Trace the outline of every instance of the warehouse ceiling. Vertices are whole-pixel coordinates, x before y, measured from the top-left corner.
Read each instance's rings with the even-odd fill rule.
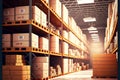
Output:
[[[88,39],[89,43],[93,41],[92,40],[90,36],[90,34],[87,29],[88,28],[91,26],[93,26],[97,28],[98,30],[98,34],[100,39],[100,43],[101,41],[103,44],[105,35],[105,29],[107,25],[108,9],[108,3],[110,3],[114,1],[115,0],[94,0],[94,3],[86,4],[79,4],[78,5],[77,0],[59,0],[64,4],[66,4],[64,5],[68,8],[69,12],[69,16],[72,16],[75,20],[78,26],[80,26],[80,27],[83,31],[84,34],[86,34]],[[83,19],[84,18],[86,17],[95,17],[96,19],[96,21],[94,22],[84,22]]]

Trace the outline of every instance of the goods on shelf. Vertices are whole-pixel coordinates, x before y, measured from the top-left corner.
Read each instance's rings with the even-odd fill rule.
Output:
[[[9,65],[6,65],[2,66],[2,76],[3,74],[2,79],[5,80],[30,80],[30,66],[25,65],[23,66],[19,66]]]
[[[49,40],[48,39],[44,37],[40,37],[39,40],[39,48],[43,49],[44,50],[49,50]]]
[[[68,72],[68,59],[67,58],[63,58],[63,74],[69,73]]]
[[[62,5],[62,17],[64,22],[68,25],[68,11],[67,7],[63,4]]]
[[[8,65],[12,65],[21,66],[25,64],[25,63],[24,59],[22,55],[6,55],[5,58],[5,64]]]
[[[68,47],[69,47],[68,43],[64,42],[63,41],[61,47],[61,51],[63,54],[67,54],[68,56]]]
[[[49,74],[48,75],[49,68],[48,57],[35,57],[34,59],[33,57],[32,65],[32,69],[33,77],[34,79],[38,79],[47,78]]]
[[[56,69],[51,66],[50,69],[50,76],[53,77],[57,75],[56,70]]]
[[[57,75],[61,75],[62,73],[62,71],[60,65],[57,65],[56,67],[56,71]]]
[[[61,16],[61,2],[58,0],[50,0],[50,7],[57,13],[60,18]]]
[[[41,9],[40,11],[40,22],[42,26],[47,27],[47,16]]]
[[[14,14],[15,16],[14,12],[14,8],[7,8],[3,10],[3,21],[6,22],[10,21],[14,21]]]
[[[76,27],[76,23],[74,19],[74,18],[69,16],[69,26],[72,30],[73,29],[74,32],[76,28],[74,27]]]
[[[29,47],[30,42],[29,44],[30,37],[29,39],[29,33],[14,33],[13,36],[13,47]],[[36,34],[32,33],[31,40],[31,47],[39,48],[38,47],[38,36]]]
[[[68,70],[69,72],[73,72],[73,59],[68,59],[68,64],[69,62],[68,66]]]
[[[15,17],[16,21],[23,20],[29,20],[29,14],[30,14],[29,10],[29,6],[19,6],[15,7]],[[40,9],[36,6],[32,6],[32,20],[33,18],[36,22],[40,23]]]
[[[2,48],[11,47],[11,34],[2,34]]]
[[[50,36],[50,51],[59,53],[59,37],[57,36]]]
[[[62,30],[62,35],[61,33],[62,37],[63,37],[67,39],[68,39],[68,32],[66,30]]]

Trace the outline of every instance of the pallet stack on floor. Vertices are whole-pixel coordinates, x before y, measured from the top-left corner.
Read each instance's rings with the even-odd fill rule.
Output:
[[[29,65],[25,65],[25,63],[24,59],[22,55],[18,55],[14,54],[16,55],[6,55],[5,60],[5,62],[6,64],[2,66],[2,75],[3,73],[2,79],[5,80],[30,80],[30,74],[31,70],[30,72],[30,66]]]

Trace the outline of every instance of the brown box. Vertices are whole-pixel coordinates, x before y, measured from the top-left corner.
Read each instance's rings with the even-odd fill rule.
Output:
[[[33,63],[32,68],[32,70],[39,70],[37,71],[44,70],[42,71],[47,70],[48,72],[48,63]]]
[[[13,43],[13,47],[29,47],[29,41],[14,41]],[[32,47],[38,48],[38,43],[33,41],[32,42],[31,48]]]
[[[50,0],[50,6],[61,18],[61,2],[58,0]]]
[[[49,61],[49,57],[34,57],[32,61],[34,63],[48,63]]]
[[[17,34],[13,34],[13,42],[16,41],[29,41],[30,40],[29,37],[29,33],[15,33]],[[36,34],[32,33],[32,41],[37,42],[38,42],[38,36]]]
[[[9,15],[11,16],[4,16],[3,18],[3,22],[5,22],[14,21],[15,19],[14,20],[14,15]]]
[[[14,16],[14,8],[5,8],[3,11],[3,15],[6,16]]]
[[[11,41],[11,34],[2,34],[2,42],[9,41]]]
[[[42,70],[37,71],[39,70],[35,71],[34,69],[33,73],[34,75],[34,79],[36,79],[47,78],[48,76],[48,71],[45,70],[41,71]]]
[[[19,76],[11,76],[12,79],[10,80],[30,80],[30,75],[23,75]]]
[[[9,41],[6,41],[2,42],[2,48],[11,47],[11,42]]]

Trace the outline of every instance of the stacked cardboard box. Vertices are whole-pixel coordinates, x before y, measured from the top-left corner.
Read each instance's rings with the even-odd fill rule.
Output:
[[[49,67],[49,65],[48,61],[49,63],[49,58],[47,57],[34,57],[32,63],[32,69],[33,77],[34,79],[38,79],[47,78],[49,74],[48,73],[49,68],[48,70]]]
[[[50,36],[50,51],[56,52],[59,53],[59,37],[57,36]]]
[[[68,11],[67,7],[63,4],[62,5],[62,16],[63,20],[67,25],[68,23]]]
[[[50,0],[50,6],[58,15],[59,16],[61,17],[61,2],[58,0]]]
[[[68,60],[69,59],[65,58],[63,60],[63,72],[64,74],[68,73]]]
[[[5,61],[6,65],[14,65],[19,66],[20,65],[24,65],[25,63],[24,59],[22,55],[7,55],[4,57],[6,57]]]
[[[98,77],[117,77],[118,75],[118,64],[116,58],[116,54],[92,54],[92,58],[93,68],[93,76]]]
[[[69,47],[68,43],[64,42],[62,42],[62,47],[60,48],[62,48],[61,52],[64,54],[67,54],[68,56],[68,47]]]
[[[29,39],[29,33],[17,33],[13,34],[13,47],[29,47],[30,42],[29,44],[30,37]],[[38,36],[36,34],[32,33],[31,38],[31,47],[39,48],[38,47]]]
[[[7,8],[3,10],[3,21],[5,22],[12,21],[16,20],[14,18],[15,13],[14,15],[14,8]]]
[[[2,47],[5,48],[7,47],[11,47],[11,34],[2,34]]]
[[[29,14],[30,14],[29,10],[29,6],[17,6],[19,7],[15,7],[15,11],[16,9],[15,14],[16,14],[15,17],[17,21],[22,20],[29,20]],[[32,20],[33,18],[36,22],[40,23],[40,9],[36,6],[32,6]]]
[[[39,40],[39,47],[44,50],[49,50],[49,43],[48,39],[44,37],[40,37]]]
[[[30,80],[30,66],[24,66],[26,65],[22,66],[18,66],[10,65],[4,65],[6,66],[2,66],[2,75],[3,73],[2,79],[5,80]]]

